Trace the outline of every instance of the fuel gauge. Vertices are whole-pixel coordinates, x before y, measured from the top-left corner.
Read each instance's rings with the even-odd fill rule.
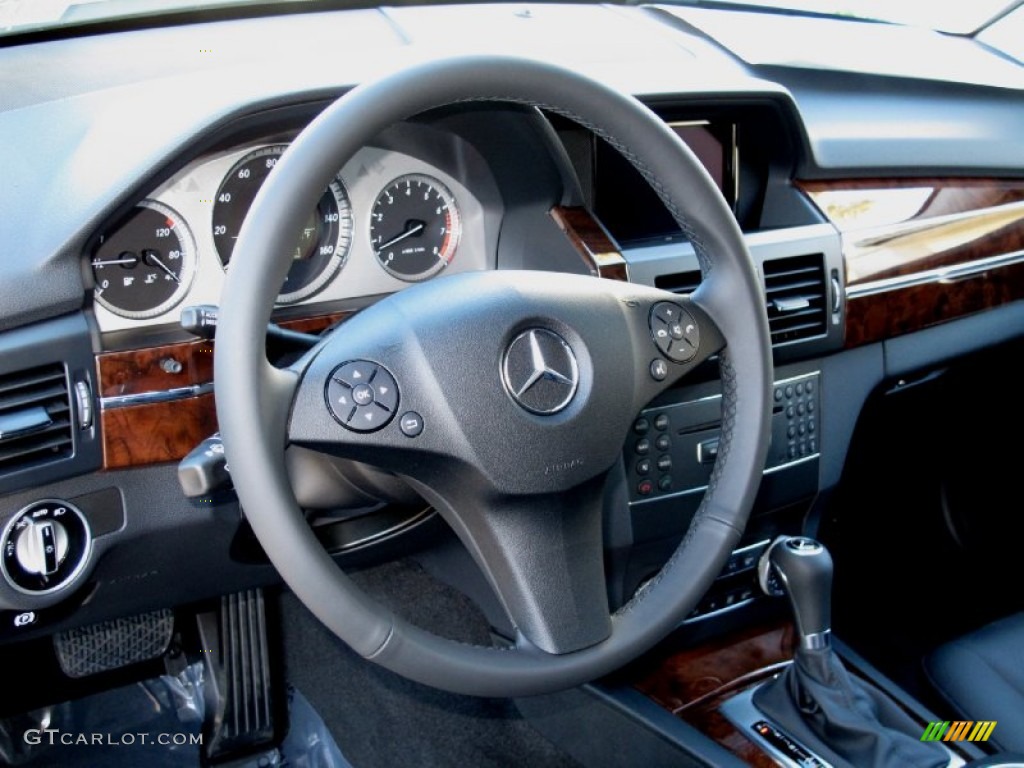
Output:
[[[189,288],[195,272],[195,251],[193,238],[180,216],[170,207],[152,200],[145,200],[139,204],[122,224],[109,235],[104,235],[91,261],[95,285],[94,295],[98,303],[118,315],[129,318],[149,318],[165,313],[179,303]]]

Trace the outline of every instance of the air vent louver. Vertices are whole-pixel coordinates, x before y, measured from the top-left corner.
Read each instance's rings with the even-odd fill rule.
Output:
[[[823,256],[818,254],[765,261],[763,265],[766,290],[766,301],[772,345],[807,339],[825,334],[827,330],[827,294]]]
[[[655,276],[655,287],[679,294],[689,294],[696,290],[701,281],[701,273],[698,269],[691,271],[661,275]]]
[[[0,475],[33,467],[72,456],[73,444],[71,411],[64,367],[59,363],[0,376]]]

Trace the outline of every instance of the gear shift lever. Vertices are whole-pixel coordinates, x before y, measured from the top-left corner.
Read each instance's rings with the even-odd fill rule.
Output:
[[[876,768],[946,768],[950,755],[936,745],[919,741],[920,727],[881,691],[849,674],[831,647],[831,600],[833,565],[831,556],[822,544],[808,537],[778,537],[759,560],[758,575],[762,589],[770,595],[789,595],[800,640],[792,665],[754,692],[754,705],[793,738],[834,766],[872,766]]]
[[[778,537],[759,560],[758,574],[761,587],[767,594],[777,596],[788,594],[793,610],[801,648],[812,650],[830,648],[831,622],[831,600],[833,565],[831,555],[818,541],[805,537]]]

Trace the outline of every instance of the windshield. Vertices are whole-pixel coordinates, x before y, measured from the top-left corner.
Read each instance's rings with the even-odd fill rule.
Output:
[[[706,3],[701,0],[666,0],[675,4],[724,6],[733,5],[745,7],[863,19],[918,26],[955,34],[971,34],[1011,7],[1019,4],[1020,0],[974,0],[970,2],[940,3],[933,0],[790,0],[780,3],[769,0],[716,0]],[[197,0],[0,0],[0,36],[101,22],[140,18],[178,12],[201,11],[221,11],[247,5],[256,7],[282,4],[271,0],[216,0],[212,2]],[[335,7],[350,5],[363,7],[374,4],[374,0],[352,0],[348,2],[326,2],[322,0],[285,0],[296,5]],[[429,4],[434,0],[422,0],[423,4]],[[395,4],[383,0],[382,5]]]
[[[968,2],[938,2],[934,0],[789,0],[780,3],[769,0],[718,0],[716,4],[738,5],[778,10],[785,10],[833,16],[872,20],[922,27],[954,34],[972,34],[1006,11],[1019,4],[1019,0],[972,0]]]

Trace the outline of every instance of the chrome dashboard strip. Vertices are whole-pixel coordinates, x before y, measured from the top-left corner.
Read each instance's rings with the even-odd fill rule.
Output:
[[[195,397],[214,392],[214,385],[212,381],[207,383],[156,391],[137,393],[126,395],[104,397],[100,399],[100,410],[112,410],[120,408],[140,405],[171,402]]]
[[[870,282],[846,287],[845,295],[848,300],[931,283],[953,282],[971,277],[982,275],[989,270],[1024,263],[1024,249],[1010,253],[950,266]]]

